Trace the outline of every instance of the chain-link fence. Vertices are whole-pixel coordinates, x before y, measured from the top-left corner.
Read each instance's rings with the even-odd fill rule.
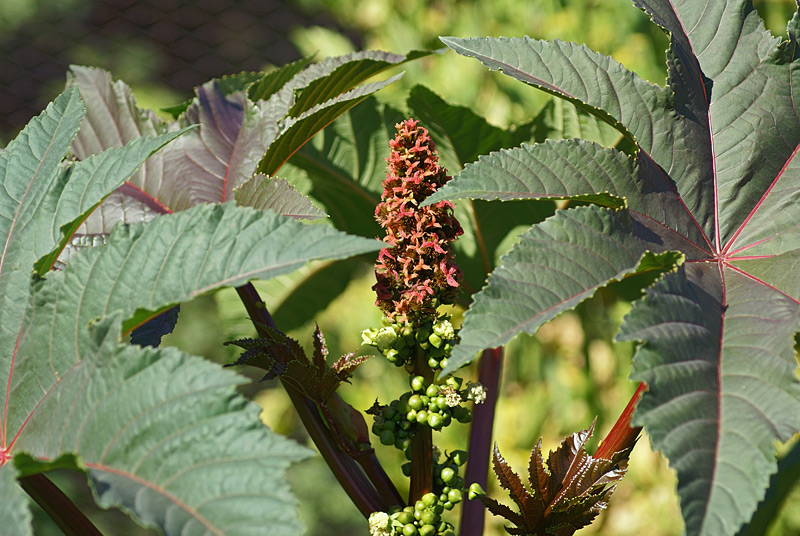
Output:
[[[91,64],[109,69],[113,76],[134,85],[147,87],[154,91],[172,91],[179,100],[186,98],[193,87],[219,75],[247,70],[258,70],[269,64],[278,65],[298,59],[301,55],[290,39],[291,29],[313,25],[335,28],[341,31],[325,13],[306,13],[294,2],[274,0],[72,0],[1,0],[0,21],[0,141],[4,142],[16,135],[17,131],[63,88],[66,70],[70,63]],[[358,46],[358,37],[350,35],[351,40]]]

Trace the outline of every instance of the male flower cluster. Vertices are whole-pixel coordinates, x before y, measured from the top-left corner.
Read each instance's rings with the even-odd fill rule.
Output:
[[[392,247],[381,250],[376,267],[376,284],[374,288],[378,297],[377,303],[388,319],[417,325],[435,317],[437,305],[453,303],[462,275],[454,259],[451,243],[464,232],[453,214],[453,205],[445,200],[426,207],[419,207],[423,201],[451,178],[439,164],[435,146],[426,129],[418,126],[418,122],[410,118],[397,125],[397,135],[390,143],[391,150],[381,203],[376,207],[376,218],[386,232],[384,241]]]

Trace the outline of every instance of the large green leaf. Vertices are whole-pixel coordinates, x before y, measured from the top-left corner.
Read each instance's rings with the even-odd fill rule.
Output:
[[[28,497],[16,481],[16,472],[13,464],[0,465],[0,525],[7,536],[33,536],[31,521],[32,517],[28,507]]]
[[[545,233],[562,219],[551,218],[528,233],[542,241],[526,245],[524,239],[499,267],[464,318],[461,347],[455,348],[453,367],[474,358],[474,352],[498,344],[522,330],[532,332],[539,324],[535,319],[572,305],[572,294],[558,292],[573,285],[576,298],[589,296],[586,272],[600,275],[597,286],[620,276],[615,251],[589,258],[605,241],[588,238],[592,229],[618,241],[625,251],[630,240],[638,240],[642,248],[658,254],[671,250],[681,253],[687,265],[656,284],[626,318],[621,337],[642,342],[634,358],[634,378],[649,383],[635,416],[678,472],[681,505],[688,535],[732,535],[750,518],[776,467],[773,442],[787,440],[800,429],[800,394],[792,350],[793,336],[798,329],[800,292],[795,269],[800,258],[798,166],[795,156],[800,146],[800,121],[792,90],[800,81],[798,42],[800,16],[789,23],[789,41],[773,38],[747,0],[724,2],[641,0],[637,1],[672,37],[667,57],[668,85],[663,89],[645,82],[612,60],[576,44],[519,39],[442,39],[457,52],[481,60],[485,65],[565,99],[613,126],[635,144],[635,162],[627,162],[621,154],[579,141],[531,145],[492,154],[467,167],[434,198],[510,199],[567,197],[604,206],[625,200],[616,217],[632,225],[605,228],[565,225],[563,234]],[[570,262],[560,260],[578,247]]]
[[[666,171],[693,212],[706,213],[713,205],[711,191],[706,185],[689,178],[696,176],[711,178],[711,167],[697,155],[698,148],[711,149],[709,140],[703,138],[703,128],[691,119],[675,114],[672,108],[674,97],[669,88],[661,88],[642,79],[609,57],[595,52],[582,45],[560,41],[546,42],[528,38],[460,39],[447,37],[441,39],[458,53],[477,58],[494,71],[498,69],[515,78],[567,100],[612,125],[636,144],[640,151],[657,162]],[[713,222],[711,218],[705,218],[698,223],[706,234],[713,234]]]
[[[97,480],[101,504],[122,504],[146,523],[156,523],[171,535],[190,527],[210,525],[209,534],[259,533],[254,527],[266,525],[283,534],[297,534],[297,524],[286,494],[275,494],[276,479],[298,450],[261,431],[256,410],[232,395],[235,377],[225,381],[216,366],[197,364],[197,360],[173,351],[141,350],[118,345],[121,320],[126,331],[169,306],[222,286],[236,285],[257,277],[267,278],[289,271],[312,259],[337,258],[379,249],[378,241],[349,236],[325,226],[303,224],[266,212],[226,204],[201,206],[145,224],[117,227],[104,247],[85,250],[73,257],[65,268],[34,284],[33,300],[22,335],[11,349],[12,366],[2,392],[8,408],[2,424],[10,453],[27,452],[46,461],[64,452],[75,452]],[[93,333],[85,328],[93,319],[109,315],[117,319]],[[257,507],[247,501],[237,507],[227,506],[230,494],[251,496]],[[224,474],[230,469],[231,484],[221,487],[210,474]],[[134,497],[148,496],[142,507]],[[148,464],[141,464],[143,452],[148,452]],[[240,489],[230,488],[240,480]],[[250,529],[226,528],[241,525]],[[209,511],[197,507],[208,504]]]
[[[158,526],[167,534],[297,534],[301,528],[283,474],[286,465],[307,455],[308,451],[265,430],[258,417],[259,409],[236,394],[235,385],[246,380],[209,363],[174,350],[147,349],[120,344],[121,335],[172,305],[220,287],[285,273],[313,259],[334,259],[379,249],[381,242],[343,234],[324,225],[306,225],[270,212],[224,204],[203,205],[147,223],[118,226],[104,247],[85,249],[75,254],[63,270],[46,273],[46,280],[32,274],[34,262],[58,248],[62,233],[129,175],[142,160],[177,133],[132,143],[79,163],[62,163],[83,116],[83,106],[76,88],[66,91],[22,132],[0,156],[0,177],[5,195],[0,202],[6,224],[0,228],[5,246],[0,262],[3,307],[0,313],[0,397],[3,401],[0,425],[1,492],[19,497],[16,488],[7,486],[9,459],[33,456],[25,465],[27,472],[42,471],[67,454],[78,456],[73,463],[89,471],[101,506],[119,505],[146,524]],[[26,533],[28,516],[23,508],[13,521],[0,509],[2,520],[17,524],[3,528],[4,533]]]
[[[635,272],[648,248],[646,243],[635,235],[632,223],[626,213],[590,206],[560,212],[520,236],[518,244],[501,259],[501,264],[490,276],[486,287],[474,297],[474,301],[465,317],[460,334],[461,343],[454,349],[445,373],[458,367],[474,358],[475,354],[483,349],[502,346],[523,330],[532,334],[539,326],[591,296],[601,286]]]
[[[28,284],[35,261],[52,250],[60,237],[54,238],[54,231],[78,215],[62,215],[65,219],[61,221],[54,219],[60,193],[68,179],[66,169],[60,166],[83,116],[84,109],[77,90],[70,90],[60,96],[41,114],[30,122],[0,155],[0,215],[0,236],[3,246],[0,262],[0,371],[0,377],[7,378],[12,364],[11,353],[16,344],[22,325],[25,305],[28,300]],[[0,429],[0,452],[7,449],[9,440],[4,427]]]
[[[173,108],[182,113],[177,121],[165,123],[148,110],[139,109],[129,87],[121,82],[112,82],[110,75],[100,69],[72,66],[68,86],[79,87],[87,102],[87,119],[72,148],[80,160],[111,147],[117,147],[143,134],[152,134],[194,125],[199,126],[152,160],[100,206],[79,231],[81,237],[104,237],[117,222],[147,221],[156,215],[183,210],[198,204],[234,199],[233,191],[252,177],[256,170],[270,177],[294,153],[334,119],[397,77],[356,87],[359,83],[386,69],[426,55],[430,52],[413,52],[404,56],[372,51],[365,51],[308,65],[310,58],[264,74],[248,73],[212,80],[196,88],[196,97],[186,105]],[[281,194],[286,206],[295,207],[308,201],[294,189],[283,189]]]
[[[76,453],[89,475],[100,506],[123,507],[143,524],[160,528],[165,534],[198,535],[247,535],[270,534],[294,536],[302,531],[295,513],[297,504],[283,475],[288,464],[308,457],[312,452],[266,429],[257,417],[261,409],[235,393],[235,386],[248,380],[207,361],[172,349],[148,349],[120,344],[120,312],[95,324],[88,332],[90,341],[82,350],[81,360],[60,371],[60,380],[39,396],[40,400],[17,437],[14,448],[43,460],[52,460],[64,452]],[[31,350],[46,354],[47,348],[33,340]]]
[[[646,340],[637,352],[631,379],[647,382],[649,389],[641,401],[633,424],[644,425],[653,442],[666,454],[678,474],[678,490],[687,527],[699,527],[705,534],[731,534],[748,520],[775,470],[774,437],[787,439],[800,429],[800,386],[794,375],[797,367],[792,340],[800,322],[798,301],[737,271],[697,262],[670,274],[648,291],[645,299],[637,302],[621,328],[619,340]],[[715,468],[710,484],[708,473],[697,468]],[[761,490],[758,496],[748,490]]]
[[[38,260],[37,267],[40,275],[51,268],[59,254],[68,246],[81,224],[113,190],[117,188],[135,172],[139,166],[165,145],[187,131],[180,130],[154,137],[144,136],[135,139],[123,147],[109,149],[99,154],[91,156],[83,161],[75,162],[69,169],[70,173],[68,181],[60,195],[54,221],[67,221],[70,217],[75,218],[59,228],[53,228],[53,241],[59,245],[48,255]]]

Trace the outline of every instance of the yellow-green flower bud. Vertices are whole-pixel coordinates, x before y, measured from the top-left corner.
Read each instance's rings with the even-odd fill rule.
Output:
[[[380,351],[382,352],[387,349],[392,347],[397,339],[397,335],[393,327],[387,326],[388,327],[381,328],[374,337],[374,341]]]

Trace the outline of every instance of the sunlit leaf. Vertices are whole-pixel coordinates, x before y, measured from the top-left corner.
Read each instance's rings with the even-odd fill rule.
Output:
[[[665,88],[649,84],[611,59],[577,44],[520,38],[442,38],[448,46],[514,78],[562,98],[615,128],[628,142],[614,144],[636,158],[628,164],[620,153],[576,141],[525,146],[481,157],[439,192],[442,198],[512,199],[561,196],[604,206],[625,200],[615,217],[629,227],[573,225],[556,216],[535,227],[506,258],[465,316],[461,345],[455,349],[451,368],[474,358],[476,351],[505,342],[520,331],[534,332],[540,322],[590,295],[589,288],[638,271],[630,261],[621,272],[615,268],[624,251],[661,254],[676,250],[657,271],[668,270],[681,255],[686,265],[658,280],[625,320],[620,337],[642,342],[634,358],[633,377],[649,384],[635,417],[677,471],[682,511],[688,535],[732,535],[750,518],[776,468],[773,445],[800,431],[800,390],[792,348],[799,320],[800,289],[795,276],[800,245],[796,154],[800,145],[800,122],[792,88],[798,84],[798,15],[790,22],[788,41],[772,37],[748,1],[671,3],[663,0],[636,1],[672,38],[667,56],[668,84]],[[620,245],[604,250],[606,239]],[[589,286],[588,274],[599,279]],[[632,238],[641,242],[629,250]]]

